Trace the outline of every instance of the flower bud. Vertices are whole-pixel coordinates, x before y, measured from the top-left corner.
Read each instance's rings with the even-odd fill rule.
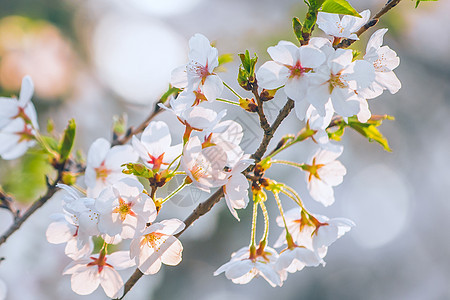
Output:
[[[263,90],[260,95],[261,102],[262,101],[268,101],[273,99],[277,91],[277,89],[269,90],[263,89]]]
[[[240,106],[247,111],[252,112],[257,112],[257,109],[258,107],[253,98],[252,99],[246,98],[241,98],[239,101]]]

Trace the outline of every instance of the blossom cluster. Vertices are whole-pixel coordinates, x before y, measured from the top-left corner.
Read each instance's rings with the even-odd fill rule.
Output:
[[[204,35],[196,34],[189,40],[188,62],[172,71],[171,85],[178,91],[159,106],[174,115],[185,129],[178,143],[172,136],[168,125],[162,121],[151,121],[140,136],[132,135],[130,144],[113,144],[103,138],[96,139],[89,148],[85,165],[77,183],[57,184],[63,192],[62,202],[63,212],[53,216],[46,233],[48,242],[55,244],[65,244],[65,253],[72,261],[63,272],[70,275],[72,290],[81,295],[91,294],[100,284],[108,297],[120,297],[124,291],[124,282],[118,271],[135,266],[145,275],[157,274],[163,264],[173,266],[181,263],[183,247],[178,237],[187,225],[179,219],[160,219],[159,215],[166,202],[188,185],[208,193],[220,187],[231,214],[239,221],[237,210],[247,208],[250,191],[253,198],[252,234],[250,244],[233,253],[230,261],[218,268],[214,275],[224,272],[227,278],[238,284],[244,284],[261,275],[271,286],[281,286],[289,275],[306,267],[324,265],[328,247],[355,225],[352,221],[344,218],[332,218],[309,212],[301,198],[293,188],[266,177],[265,171],[277,163],[296,167],[305,173],[305,182],[311,198],[327,207],[335,202],[333,187],[342,183],[346,169],[338,159],[343,152],[343,147],[330,140],[329,128],[333,119],[340,118],[347,123],[351,117],[361,123],[369,122],[371,114],[367,100],[377,97],[386,89],[395,94],[402,86],[393,71],[399,64],[399,59],[394,51],[382,44],[387,28],[376,31],[369,40],[363,59],[359,59],[351,49],[334,49],[342,39],[359,39],[355,33],[370,17],[370,11],[363,11],[360,18],[345,15],[342,20],[335,14],[319,13],[317,24],[329,37],[314,37],[305,45],[299,46],[283,40],[275,46],[267,48],[272,61],[265,62],[256,72],[247,67],[248,77],[244,89],[252,91],[256,100],[241,97],[218,76],[219,52]],[[284,140],[275,150],[261,159],[245,153],[240,144],[245,134],[240,123],[226,118],[227,110],[214,110],[215,103],[220,100],[224,87],[229,88],[239,99],[235,104],[251,112],[258,111],[263,93],[273,94],[282,89],[288,98],[294,101],[295,114],[307,124],[298,136]],[[16,159],[37,142],[46,149],[46,143],[39,135],[36,113],[31,100],[33,86],[30,77],[24,77],[19,99],[0,98],[0,153],[3,159]],[[283,150],[310,137],[317,145],[317,151],[304,163],[277,160],[273,157]],[[273,248],[268,245],[269,216],[265,203],[268,199],[266,191],[271,192],[279,210],[276,222],[283,229]],[[257,244],[255,239],[258,208],[263,212],[265,228],[261,241]],[[176,176],[182,176],[182,184],[168,194],[159,189]],[[296,208],[284,212],[280,195],[294,201]],[[257,88],[265,89],[260,95]]]

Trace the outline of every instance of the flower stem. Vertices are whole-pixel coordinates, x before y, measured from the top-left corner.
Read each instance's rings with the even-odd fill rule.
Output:
[[[165,198],[161,201],[161,204],[165,203],[166,201],[170,199],[179,192],[187,185],[189,184],[185,181],[184,181],[182,185],[181,185],[175,190],[171,193]]]
[[[305,166],[305,164],[302,164],[289,161],[283,160],[272,160],[269,162],[273,163],[287,165],[291,166],[304,170]]]
[[[232,88],[225,82],[223,82],[224,86],[230,90],[237,98],[238,96],[238,99],[242,99],[244,97],[242,97]]]
[[[264,202],[261,202],[259,203],[263,213],[264,219],[264,223],[265,227],[264,228],[264,232],[263,237],[260,242],[260,249],[258,249],[258,252],[262,254],[266,244],[267,244],[267,240],[269,232],[269,217],[267,209]]]
[[[221,98],[216,98],[216,100],[222,102],[238,106],[239,106],[241,105],[237,102]]]

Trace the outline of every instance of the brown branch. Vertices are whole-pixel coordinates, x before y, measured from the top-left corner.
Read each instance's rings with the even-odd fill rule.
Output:
[[[294,101],[290,99],[288,99],[288,100],[284,106],[280,111],[275,121],[265,133],[263,139],[260,144],[259,148],[256,151],[251,157],[257,161],[257,162],[261,160],[262,156],[264,155],[275,132],[278,128],[283,120],[287,117],[293,108],[294,106]]]
[[[384,7],[370,20],[357,31],[356,34],[358,37],[363,33],[369,29],[377,24],[379,19],[390,10],[398,4],[402,0],[388,0]],[[336,50],[338,48],[346,48],[353,44],[356,40],[349,39],[345,39],[335,46]]]
[[[252,92],[254,96],[257,103],[257,113],[259,117],[260,121],[261,128],[263,129],[265,134],[269,131],[270,131],[270,126],[264,113],[263,107],[263,103],[258,92],[258,87],[256,83],[254,84],[253,85]]]
[[[0,238],[0,245],[6,242],[7,239],[22,226],[23,223],[36,211],[41,207],[56,193],[57,189],[56,185],[60,182],[62,178],[62,174],[65,167],[65,161],[59,165],[56,166],[57,172],[57,176],[52,184],[47,184],[47,190],[45,194],[32,204],[24,214],[20,217],[16,217],[14,223],[10,227]]]

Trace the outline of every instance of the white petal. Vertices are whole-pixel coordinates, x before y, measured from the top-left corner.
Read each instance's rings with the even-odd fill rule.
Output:
[[[22,81],[21,90],[19,100],[20,106],[25,107],[25,106],[31,99],[34,92],[34,85],[32,80],[30,76],[25,76]]]
[[[266,89],[275,89],[283,86],[286,82],[289,76],[289,69],[283,65],[273,61],[268,61],[261,66],[256,73],[256,77],[258,82],[258,85]]]
[[[183,247],[180,241],[176,238],[172,236],[169,236],[165,242],[166,243],[164,244],[169,246],[165,249],[160,249],[164,251],[161,257],[161,259],[162,263],[173,266],[178,265],[181,261],[182,259],[182,255]]]
[[[66,242],[73,238],[74,235],[76,231],[76,227],[68,223],[65,219],[58,220],[60,221],[50,223],[50,224],[47,229],[46,234],[47,239],[49,243],[56,244],[58,244]]]
[[[186,71],[186,65],[182,65],[182,66],[176,68],[172,71],[171,76],[171,85],[177,88],[185,88],[188,84],[188,79]]]
[[[209,75],[208,77],[207,75],[205,82],[202,87],[202,90],[204,95],[208,101],[212,101],[216,100],[216,98],[220,97],[224,87],[223,83],[219,76],[215,75]]]
[[[110,298],[115,298],[121,296],[123,293],[123,281],[121,277],[117,271],[112,268],[105,266],[100,274],[101,283],[100,281],[100,283],[106,295]]]
[[[74,273],[72,275],[71,280],[71,284],[72,290],[76,293],[80,295],[86,295],[90,294],[95,291],[100,283],[100,278],[97,266],[92,266],[90,267],[84,267],[83,269],[79,269]]]
[[[295,64],[295,62],[297,59],[297,55],[298,47],[292,43],[290,42],[285,41],[281,41],[275,46],[269,47],[267,51],[271,57],[273,61],[279,62],[280,64],[289,65],[291,66]]]

